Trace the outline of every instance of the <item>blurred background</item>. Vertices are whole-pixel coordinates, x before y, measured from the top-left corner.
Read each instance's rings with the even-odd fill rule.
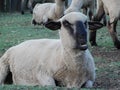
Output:
[[[23,0],[0,0],[0,12],[9,12],[20,11],[21,9],[21,1]],[[29,0],[27,0],[27,1],[28,1]]]

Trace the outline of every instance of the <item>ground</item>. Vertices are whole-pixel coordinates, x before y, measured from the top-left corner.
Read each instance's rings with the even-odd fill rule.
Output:
[[[95,62],[97,75],[94,86],[96,88],[104,88],[108,89],[108,88],[112,90],[119,90],[120,88],[120,51],[115,48],[111,49],[110,51],[105,49],[106,48],[93,47],[92,50],[92,54],[95,58],[96,60]]]

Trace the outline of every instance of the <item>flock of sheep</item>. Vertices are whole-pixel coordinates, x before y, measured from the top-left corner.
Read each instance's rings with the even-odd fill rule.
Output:
[[[57,86],[64,86],[68,88],[76,87],[78,88],[85,87],[90,88],[92,87],[95,80],[95,69],[94,60],[90,52],[89,53],[87,42],[88,30],[90,30],[90,41],[92,45],[96,45],[96,40],[95,42],[96,34],[96,30],[102,27],[104,25],[98,22],[99,21],[104,17],[102,16],[104,16],[108,14],[110,18],[110,20],[107,25],[108,29],[109,29],[116,47],[120,50],[120,42],[117,38],[116,33],[116,24],[119,19],[120,15],[120,10],[119,6],[120,4],[119,0],[97,0],[97,12],[95,16],[92,10],[96,7],[92,8],[95,4],[94,0],[73,0],[67,9],[65,7],[65,1],[67,0],[55,0],[55,2],[53,3],[48,3],[38,4],[34,7],[33,12],[32,24],[36,24],[40,25],[42,24],[47,28],[54,31],[59,29],[59,33],[60,39],[42,39],[28,40],[18,45],[12,47],[6,51],[4,55],[0,58],[0,84],[5,84],[6,77],[8,76],[11,71],[12,75],[13,84],[20,85],[31,85],[36,86],[34,85],[44,86],[48,85]],[[96,20],[96,21],[88,21],[88,17],[80,12],[81,7],[85,13],[88,11],[89,17],[90,20]],[[109,2],[113,4],[110,6]]]

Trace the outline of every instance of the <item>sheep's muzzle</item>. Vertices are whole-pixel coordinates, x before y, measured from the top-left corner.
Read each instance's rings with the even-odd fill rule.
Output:
[[[86,50],[88,47],[88,45],[86,44],[82,45],[76,45],[75,49],[84,50]]]

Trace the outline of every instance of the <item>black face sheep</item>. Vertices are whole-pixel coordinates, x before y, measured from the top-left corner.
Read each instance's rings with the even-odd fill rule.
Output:
[[[101,27],[102,26],[95,23],[92,23],[87,21],[87,17],[83,14],[79,12],[73,12],[64,16],[57,21],[52,21],[45,24],[45,28],[46,27],[54,31],[60,29],[59,31],[60,39],[41,39],[29,40],[22,43],[18,45],[12,47],[6,51],[4,55],[0,58],[0,84],[4,83],[4,81],[9,70],[11,71],[13,78],[13,83],[17,85],[38,85],[42,86],[49,85],[56,86],[55,80],[56,81],[60,82],[59,83],[58,85],[62,85],[67,87],[69,88],[73,87],[77,87],[80,88],[84,83],[85,87],[92,87],[95,80],[95,67],[93,58],[91,54],[88,49],[87,42],[87,38],[88,24],[90,27],[88,28],[92,29]]]

